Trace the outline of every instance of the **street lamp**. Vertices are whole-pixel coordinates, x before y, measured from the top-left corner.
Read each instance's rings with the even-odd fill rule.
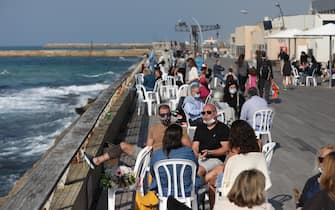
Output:
[[[193,20],[197,25],[199,29],[201,40],[200,47],[201,45],[201,56],[203,59],[204,54],[203,56],[203,35],[201,27],[197,20],[193,17],[192,18]]]
[[[279,8],[282,21],[282,25],[281,30],[284,30],[285,29],[284,16],[283,11],[279,3],[277,2],[276,1],[275,6]]]

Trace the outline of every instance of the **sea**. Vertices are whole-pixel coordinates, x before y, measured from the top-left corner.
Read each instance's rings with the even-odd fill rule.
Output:
[[[48,148],[53,145],[55,138],[67,127],[80,116],[75,112],[75,107],[80,107],[86,104],[89,98],[96,98],[100,92],[107,88],[112,82],[118,80],[123,73],[133,67],[141,59],[137,57],[0,57],[0,176],[0,196],[5,196],[11,189],[16,180],[39,159]]]

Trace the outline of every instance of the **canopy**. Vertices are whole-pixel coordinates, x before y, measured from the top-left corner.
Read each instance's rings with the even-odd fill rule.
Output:
[[[323,26],[314,28],[300,33],[298,33],[295,35],[296,37],[305,36],[313,36],[311,37],[320,36],[335,36],[335,24],[331,23],[324,25]]]
[[[264,38],[267,39],[283,39],[296,38],[295,35],[300,33],[303,31],[296,29],[289,29],[287,30],[278,32],[278,33],[273,34],[266,37]]]
[[[266,37],[264,38],[267,39],[288,39],[289,43],[289,47],[288,45],[289,50],[289,54],[291,54],[291,44],[290,40],[293,39],[294,39],[294,53],[293,57],[296,57],[296,39],[295,35],[302,32],[303,31],[293,28],[295,29],[288,29],[284,31],[281,31],[279,32]]]
[[[330,67],[329,72],[330,70],[329,87],[333,86],[332,85],[332,37],[335,36],[335,24],[331,23],[328,23],[328,24],[318,27],[311,29],[295,35],[297,38],[300,37],[329,37],[329,65]]]

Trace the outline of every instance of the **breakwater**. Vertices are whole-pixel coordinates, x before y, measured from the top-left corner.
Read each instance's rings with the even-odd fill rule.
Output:
[[[150,52],[149,49],[138,49],[116,50],[72,50],[68,49],[70,50],[1,50],[0,53],[0,57],[9,57],[22,56],[20,57],[29,56],[47,56],[51,57],[62,56],[87,56],[106,57],[110,57],[131,56],[142,56],[145,54]]]
[[[114,49],[112,48],[123,49],[145,49],[150,48],[152,47],[152,43],[50,43],[45,45],[44,44],[44,48],[104,48],[109,49],[107,48]]]

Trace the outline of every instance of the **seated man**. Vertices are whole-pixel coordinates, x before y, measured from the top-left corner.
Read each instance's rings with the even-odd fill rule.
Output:
[[[248,97],[249,99],[243,104],[241,112],[240,119],[243,120],[247,121],[250,125],[251,126],[253,126],[253,116],[255,112],[259,110],[264,108],[268,108],[268,105],[266,100],[259,96],[258,97],[258,92],[257,88],[253,87],[251,87],[248,91]]]
[[[119,145],[115,145],[102,155],[101,156],[93,157],[85,153],[84,152],[84,157],[87,162],[92,169],[94,169],[102,163],[111,159],[118,158],[123,152],[132,157],[136,159],[138,154],[142,148],[137,146],[138,145],[130,144],[122,141]],[[163,135],[166,129],[171,123],[171,116],[170,107],[164,104],[159,106],[159,118],[161,123],[154,125],[149,129],[147,141],[145,146],[152,146],[154,151],[162,148]],[[182,140],[183,145],[191,147],[191,142],[189,138],[185,129],[183,129],[183,133]]]
[[[204,106],[204,104],[200,98],[200,93],[199,84],[196,82],[192,83],[191,83],[190,87],[191,95],[186,97],[184,100],[183,107],[185,113],[188,117],[190,125],[193,126],[201,125],[202,123],[201,112]]]
[[[198,159],[199,165],[198,175],[201,177],[205,177],[204,180],[206,184],[211,180],[216,179],[217,174],[221,172],[223,168],[223,164],[225,160],[225,155],[229,150],[229,127],[226,125],[216,120],[217,113],[216,108],[213,104],[208,104],[204,106],[202,114],[204,123],[196,128],[192,147],[195,155]],[[210,192],[210,202],[211,208],[214,204],[214,200],[215,192]]]

